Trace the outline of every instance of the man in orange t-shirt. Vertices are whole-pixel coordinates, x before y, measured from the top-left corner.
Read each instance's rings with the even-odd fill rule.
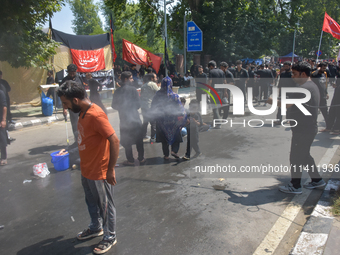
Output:
[[[116,242],[116,234],[115,230],[116,222],[116,212],[113,197],[113,187],[116,183],[115,172],[114,168],[119,154],[119,140],[114,130],[110,124],[107,116],[100,107],[93,103],[86,97],[86,93],[83,86],[74,81],[67,81],[58,88],[58,94],[63,104],[64,109],[69,109],[75,113],[79,113],[78,126],[78,146],[81,163],[80,162],[82,184],[84,189],[86,202],[91,219],[91,223],[87,229],[77,235],[78,240],[85,240],[94,237],[104,235],[103,240],[97,244],[93,251],[96,254],[102,254],[109,250]]]

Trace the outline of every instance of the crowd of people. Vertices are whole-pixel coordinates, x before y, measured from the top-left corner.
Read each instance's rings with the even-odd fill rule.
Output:
[[[119,143],[124,147],[126,159],[122,164],[127,166],[144,165],[148,162],[144,150],[144,139],[149,138],[151,143],[161,143],[164,162],[170,162],[170,155],[177,160],[181,158],[178,152],[183,139],[183,130],[186,129],[186,151],[183,160],[190,160],[193,148],[195,152],[194,158],[202,155],[199,144],[199,132],[210,130],[211,125],[204,123],[200,111],[203,98],[202,90],[198,88],[201,81],[212,89],[216,90],[223,102],[222,106],[216,108],[207,96],[213,112],[213,119],[227,119],[232,100],[230,90],[215,87],[216,84],[230,84],[240,88],[247,104],[247,87],[253,87],[252,101],[257,103],[272,104],[271,94],[274,86],[279,88],[278,112],[276,124],[282,124],[281,89],[285,87],[299,87],[309,91],[312,97],[303,105],[312,115],[305,115],[295,104],[287,105],[290,119],[295,119],[296,125],[292,126],[292,140],[290,153],[291,181],[286,185],[278,187],[280,191],[287,193],[302,194],[301,178],[303,169],[308,168],[311,179],[303,188],[312,189],[324,187],[326,184],[319,174],[314,160],[310,153],[310,149],[318,130],[317,116],[320,109],[327,126],[319,132],[328,132],[333,135],[340,135],[340,78],[340,67],[330,63],[321,62],[316,64],[314,59],[293,63],[288,61],[281,64],[269,64],[255,65],[239,61],[229,67],[228,62],[220,62],[218,67],[215,61],[210,61],[206,67],[194,64],[186,76],[195,81],[196,87],[196,99],[190,99],[189,109],[185,109],[186,100],[173,91],[173,86],[188,86],[178,84],[179,75],[173,70],[169,71],[169,75],[157,74],[152,67],[142,67],[138,72],[135,65],[124,66],[123,71],[115,70],[117,77],[117,88],[113,94],[111,107],[118,111],[120,122],[120,137],[118,138],[108,119],[106,110],[99,97],[100,85],[90,74],[86,74],[86,81],[90,91],[90,97],[88,97],[82,80],[77,73],[77,66],[71,63],[67,68],[68,75],[61,81],[57,94],[63,105],[65,117],[69,113],[75,140],[79,151],[82,183],[91,221],[89,227],[77,235],[79,241],[103,235],[103,239],[95,246],[93,253],[98,254],[106,253],[116,242],[116,213],[113,198],[113,187],[116,183],[115,168],[119,153]],[[0,76],[0,104],[3,109],[0,113],[0,121],[1,165],[6,164],[6,129],[10,120],[7,110],[9,106],[8,99],[8,90]],[[334,86],[334,92],[330,107],[327,104],[329,86]],[[292,99],[302,97],[298,92],[285,95]],[[140,78],[142,82],[139,94],[135,86]],[[132,145],[136,145],[138,155],[135,161]],[[53,83],[53,73],[49,71],[47,81]],[[150,137],[147,136],[149,123],[151,127]],[[216,125],[214,129],[220,129],[222,125]],[[142,120],[139,111],[141,109]]]
[[[84,240],[97,236],[104,235],[103,239],[95,246],[93,253],[101,254],[109,250],[116,242],[116,232],[115,228],[116,214],[113,198],[113,190],[112,185],[116,184],[115,172],[114,167],[118,157],[120,143],[125,149],[126,160],[123,164],[129,166],[136,166],[132,146],[136,145],[139,165],[144,165],[148,162],[145,156],[143,138],[147,133],[147,125],[151,123],[151,142],[158,142],[162,144],[163,157],[165,162],[170,161],[170,155],[179,160],[178,152],[180,144],[183,140],[181,133],[182,128],[187,127],[187,148],[183,160],[190,160],[192,148],[196,152],[195,156],[201,156],[199,144],[199,131],[211,128],[204,123],[200,114],[200,102],[202,94],[197,93],[197,99],[192,99],[187,110],[185,109],[186,99],[181,97],[172,91],[173,81],[169,76],[162,78],[159,86],[157,74],[151,71],[143,76],[143,83],[140,96],[134,85],[134,76],[132,71],[124,71],[120,74],[121,82],[113,95],[112,102],[112,108],[118,111],[120,122],[120,142],[108,120],[107,115],[102,108],[93,103],[88,99],[83,85],[77,81],[76,69],[69,65],[68,74],[58,90],[58,95],[63,103],[64,108],[77,115],[78,129],[77,128],[79,154],[81,159],[82,182],[91,220],[89,227],[78,234],[77,239]],[[287,193],[302,194],[301,178],[303,170],[307,167],[311,180],[303,188],[312,189],[324,187],[326,184],[317,171],[315,162],[310,153],[310,149],[318,129],[317,119],[319,107],[322,111],[326,124],[326,128],[320,131],[325,132],[333,130],[333,134],[337,134],[337,129],[340,122],[339,99],[339,87],[340,79],[331,80],[327,75],[327,69],[325,63],[319,63],[314,71],[312,65],[305,61],[296,63],[285,62],[278,72],[271,65],[265,66],[244,68],[241,61],[237,61],[235,70],[229,69],[227,62],[221,62],[218,69],[215,61],[210,61],[208,65],[209,73],[205,74],[202,66],[198,66],[198,72],[194,79],[204,78],[211,88],[218,90],[222,97],[228,99],[222,107],[213,107],[214,119],[219,117],[223,110],[223,117],[227,117],[229,111],[230,93],[227,89],[217,89],[214,85],[223,83],[233,84],[241,90],[246,98],[246,87],[251,86],[259,88],[253,99],[259,101],[261,97],[265,103],[272,104],[270,86],[287,87],[299,87],[309,91],[312,96],[304,106],[312,115],[305,115],[295,104],[287,105],[290,118],[295,120],[296,125],[292,126],[292,140],[290,153],[291,175],[291,181],[286,185],[278,187],[280,191]],[[327,88],[328,84],[336,86],[330,111],[323,101],[328,99]],[[291,93],[286,97],[293,98],[301,98],[300,93]],[[143,122],[139,113],[140,107],[142,111]],[[282,115],[280,107],[277,115]],[[100,216],[104,221],[97,221]],[[338,76],[340,68],[336,68]],[[277,106],[281,106],[280,99]]]

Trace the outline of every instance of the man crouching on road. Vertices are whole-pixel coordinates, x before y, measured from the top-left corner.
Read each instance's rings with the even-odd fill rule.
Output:
[[[91,219],[91,223],[87,229],[77,235],[78,240],[85,240],[94,237],[104,235],[103,240],[97,244],[93,251],[96,254],[102,254],[106,252],[117,242],[115,229],[116,225],[116,212],[113,197],[113,187],[116,183],[115,172],[114,168],[119,154],[119,140],[116,135],[114,130],[110,124],[108,118],[101,108],[95,104],[92,104],[90,100],[86,97],[86,93],[83,86],[74,81],[65,81],[59,88],[57,93],[61,100],[64,108],[79,114],[78,125],[78,143],[79,153],[81,161],[80,165],[81,171],[81,179],[85,194],[85,197]]]

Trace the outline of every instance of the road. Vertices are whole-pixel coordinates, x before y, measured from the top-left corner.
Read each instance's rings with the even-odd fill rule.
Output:
[[[305,221],[321,194],[319,190],[308,193],[304,190],[305,200],[296,202],[296,197],[278,192],[278,186],[290,181],[290,174],[285,172],[265,173],[242,173],[238,171],[231,173],[196,173],[195,169],[205,166],[231,166],[238,170],[247,166],[288,166],[291,132],[289,128],[281,127],[272,127],[267,121],[263,127],[255,128],[239,125],[222,124],[222,129],[200,133],[200,146],[204,156],[188,161],[174,161],[164,163],[160,144],[145,143],[145,154],[147,161],[146,166],[126,167],[118,166],[116,170],[118,183],[115,189],[115,200],[117,211],[117,245],[107,254],[238,254],[288,254],[297,239]],[[84,242],[76,240],[76,234],[86,228],[89,223],[89,218],[80,179],[80,170],[55,171],[49,154],[66,147],[65,122],[59,122],[11,132],[17,140],[8,147],[8,165],[0,168],[0,201],[1,205],[0,224],[5,226],[0,231],[0,254],[92,254],[93,245],[100,241],[100,237]],[[339,156],[336,152],[339,142],[338,138],[319,132],[314,142],[311,152],[317,162],[339,162]],[[33,164],[47,162],[51,174],[42,179],[34,176],[32,170]],[[247,123],[250,119],[269,119],[275,116],[258,117],[248,114],[240,117],[230,116],[234,121]],[[109,119],[119,136],[119,121],[117,112],[109,113]],[[302,204],[295,213],[291,213],[291,201]],[[125,152],[121,148],[118,163],[125,161]],[[179,155],[184,155],[186,142],[181,144]],[[282,219],[286,220],[283,226],[277,227]],[[274,241],[269,235],[275,230]],[[325,125],[320,114],[320,126]],[[307,173],[303,174],[303,183],[307,178]],[[67,132],[72,133],[69,122]],[[205,120],[210,120],[212,116],[205,116]],[[33,180],[24,184],[24,180]]]

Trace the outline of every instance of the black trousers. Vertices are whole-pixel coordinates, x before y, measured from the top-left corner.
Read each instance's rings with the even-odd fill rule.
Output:
[[[331,129],[336,130],[340,130],[340,106],[334,106],[336,105],[340,105],[340,87],[336,87],[334,93],[333,98],[331,103],[331,107],[329,109],[328,117],[328,121],[327,128],[331,130]]]
[[[192,132],[190,126],[188,126],[187,129],[187,143],[186,156],[190,158],[192,148],[193,149],[194,149],[197,155],[198,154],[200,153],[200,150],[198,144],[199,140],[198,133],[198,128],[196,127],[191,127],[196,130]]]
[[[169,144],[166,142],[162,142],[162,148],[164,157],[169,157],[170,153],[169,148]],[[176,140],[171,146],[171,150],[172,152],[177,153],[179,150],[180,145],[180,141],[178,141]]]
[[[136,144],[136,148],[138,153],[138,160],[141,161],[144,159],[144,149],[143,138],[140,134],[136,139],[135,144]],[[133,144],[124,144],[124,146],[123,146],[125,150],[126,157],[129,162],[134,162],[133,152],[132,147]]]
[[[151,139],[154,139],[156,134],[156,123],[150,115],[150,109],[142,109],[143,120],[142,129],[143,136],[144,138],[147,134],[147,127],[150,122],[151,128]]]
[[[320,98],[320,105],[319,103],[320,108],[319,108],[324,118],[326,125],[326,129],[331,129],[331,127],[329,127],[328,112],[328,108],[324,106],[328,105],[327,104],[327,102],[325,98]]]
[[[314,139],[317,133],[317,129],[314,133],[299,133],[293,132],[292,134],[291,149],[290,153],[291,175],[291,182],[295,188],[301,187],[301,179],[303,168],[306,167],[306,172],[308,169],[308,173],[312,180],[312,182],[317,182],[322,179],[319,173],[315,163],[314,158],[310,154],[310,149]]]
[[[281,123],[282,119],[282,114],[281,107],[278,107],[276,119],[278,119]]]
[[[6,150],[7,144],[7,137],[6,128],[4,128],[0,127],[0,145],[1,159],[7,159],[7,148]]]
[[[261,84],[260,89],[261,87],[260,96],[260,100],[267,99],[268,99],[269,87],[269,85],[267,84]]]

